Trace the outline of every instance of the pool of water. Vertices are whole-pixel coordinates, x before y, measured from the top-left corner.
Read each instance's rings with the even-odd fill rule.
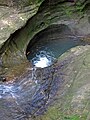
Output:
[[[76,37],[72,33],[70,29],[65,26],[53,26],[41,32],[34,37],[29,44],[26,52],[28,60],[31,61],[36,67],[31,68],[28,68],[28,69],[27,73],[23,74],[23,75],[12,82],[4,82],[0,83],[0,120],[23,120],[31,118],[32,119],[37,116],[40,115],[44,114],[47,110],[49,105],[51,105],[54,100],[56,94],[60,87],[61,88],[65,81],[64,80],[62,76],[63,74],[64,76],[63,70],[62,72],[63,67],[67,66],[70,62],[71,58],[64,60],[57,64],[52,65],[53,63],[58,57],[71,48],[78,45],[82,44],[82,42]],[[38,67],[45,68],[43,69],[39,69],[35,68]],[[51,67],[46,67],[49,66]]]
[[[48,28],[42,32],[38,34],[37,35],[36,37],[32,39],[32,40],[29,44],[27,51],[27,57],[29,61],[31,61],[34,66],[43,68],[49,66],[53,64],[53,63],[58,57],[71,48],[79,45],[82,44],[78,37],[75,36],[67,26],[63,25],[61,26],[56,26],[49,28]],[[35,42],[32,42],[33,41]]]

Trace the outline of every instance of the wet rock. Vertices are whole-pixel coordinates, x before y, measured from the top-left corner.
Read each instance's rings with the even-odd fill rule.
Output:
[[[12,83],[8,83],[0,84],[0,102],[3,107],[0,110],[0,116],[2,116],[1,120],[2,120],[2,118],[6,118],[10,120],[19,119],[25,119],[27,118],[31,120],[34,118],[36,120],[41,120],[39,119],[45,120],[47,119],[52,120],[52,117],[54,120],[58,119],[73,118],[83,119],[89,118],[88,113],[90,109],[89,108],[90,85],[90,80],[89,82],[90,75],[89,70],[90,72],[90,67],[89,63],[90,57],[90,48],[89,44],[84,46],[79,46],[71,49],[65,53],[59,58],[57,62],[51,66],[43,69],[32,69],[32,70],[28,68],[28,71],[20,77],[14,82]],[[2,114],[3,111],[5,111],[5,114]],[[7,115],[11,114],[10,117]],[[7,111],[8,106],[9,110]]]
[[[52,24],[64,24],[71,28],[72,32],[77,36],[82,38],[90,33],[89,11],[86,6],[89,6],[89,0],[86,1],[76,0],[75,5],[73,5],[69,2],[62,0],[52,5],[48,0],[47,7],[44,1],[39,10],[39,7],[42,1],[38,4],[34,5],[28,9],[31,11],[27,11],[28,7],[24,7],[22,10],[12,7],[11,1],[7,4],[3,2],[3,6],[0,7],[1,17],[0,32],[1,40],[1,44],[0,54],[2,58],[1,62],[6,69],[4,74],[9,75],[16,72],[17,75],[20,71],[18,78],[13,79],[13,82],[0,83],[0,120],[23,120],[27,118],[39,120],[49,120],[78,119],[84,120],[86,119],[90,120],[90,113],[89,115],[90,107],[89,101],[90,95],[90,72],[89,74],[90,68],[90,45],[81,46],[74,48],[63,54],[55,64],[47,68],[34,71],[38,74],[34,75],[31,69],[27,64],[24,70],[27,68],[26,73],[22,74],[23,69],[19,69],[24,60],[26,64],[26,49],[28,44],[33,37],[39,32],[46,28]],[[24,25],[23,29],[18,29]],[[26,25],[26,21],[30,18]],[[9,74],[5,74],[9,72],[7,71],[11,72]],[[16,32],[13,34],[11,33]]]

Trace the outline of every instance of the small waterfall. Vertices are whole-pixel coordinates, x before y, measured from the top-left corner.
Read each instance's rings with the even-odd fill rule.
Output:
[[[78,37],[71,37],[72,33],[68,27],[64,25],[61,26],[53,26],[46,30],[42,32],[44,34],[39,33],[39,35],[36,35],[35,40],[33,39],[29,45],[28,44],[27,50],[26,52],[31,54],[27,54],[27,56],[28,60],[32,62],[34,66],[33,68],[28,68],[28,71],[23,75],[18,78],[12,82],[6,82],[0,83],[0,120],[24,120],[29,117],[40,115],[42,115],[47,109],[47,108],[52,102],[53,101],[58,90],[62,85],[64,83],[62,70],[64,66],[66,66],[71,60],[70,59],[62,61],[60,64],[56,64],[58,63],[53,64],[58,57],[71,48],[82,44],[77,38]],[[39,39],[37,42],[36,41],[38,39]],[[33,42],[34,40],[34,44]]]

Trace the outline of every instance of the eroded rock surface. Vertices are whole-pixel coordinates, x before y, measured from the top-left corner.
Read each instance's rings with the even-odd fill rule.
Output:
[[[89,120],[90,118],[90,105],[89,101],[90,93],[90,71],[89,73],[90,69],[89,65],[90,57],[90,46],[86,45],[87,46],[82,46],[76,47],[72,49],[68,52],[61,56],[61,57],[58,61],[57,66],[60,66],[61,63],[59,62],[64,61],[68,61],[69,59],[69,63],[63,66],[65,67],[61,70],[60,69],[59,73],[62,71],[63,74],[61,75],[63,80],[64,80],[64,83],[62,89],[61,87],[59,88],[56,97],[55,95],[55,100],[52,104],[48,111],[45,115],[40,118],[43,120],[58,120],[68,119],[73,120],[71,119],[82,120]],[[58,69],[56,73],[57,74],[58,74]]]
[[[90,45],[79,46],[71,49],[61,56],[52,66],[42,69],[37,69],[30,67],[28,62],[26,65],[27,60],[26,59],[26,52],[27,46],[30,41],[36,34],[49,26],[53,24],[64,24],[68,26],[76,36],[85,41],[89,41],[90,35],[89,37],[90,31],[90,17],[89,13],[90,9],[90,0],[85,1],[77,0],[74,2],[59,0],[56,3],[54,0],[50,1],[47,0],[43,2],[43,1],[40,2],[38,1],[34,3],[32,0],[29,7],[26,1],[25,6],[18,7],[16,3],[15,4],[10,1],[8,3],[4,0],[0,7],[0,14],[1,18],[0,23],[0,43],[1,47],[0,52],[1,56],[0,63],[0,74],[3,75],[7,74],[13,81],[2,83],[4,82],[0,82],[0,120],[23,120],[27,119],[34,120],[32,119],[39,120],[68,120],[66,119],[73,120],[73,119],[80,120],[90,120],[90,101],[89,103],[90,94]],[[14,77],[11,76],[16,70],[16,73]],[[21,29],[19,29],[24,25],[26,26]],[[25,66],[21,67],[23,63]],[[29,20],[26,24],[26,22],[29,18]],[[27,72],[21,72],[25,70]],[[20,73],[17,78],[17,74]],[[11,33],[16,32],[13,34]],[[4,68],[4,70],[1,69]]]
[[[81,120],[90,119],[89,112],[90,111],[89,104],[90,89],[89,87],[90,83],[89,78],[90,80],[90,72],[89,74],[90,67],[89,63],[90,57],[90,45],[85,45],[87,46],[80,46],[73,48],[61,56],[57,62],[53,65],[49,67],[43,69],[39,69],[35,70],[36,69],[30,69],[30,67],[27,68],[27,72],[17,79],[15,82],[11,83],[4,83],[0,84],[0,103],[1,107],[0,112],[1,120],[4,118],[8,120],[21,119],[21,120],[26,119],[28,116],[30,120],[34,119],[38,120],[42,119],[43,120],[52,120],[52,117],[54,120],[59,119],[61,120],[66,119],[72,119],[77,118],[77,120]],[[41,115],[38,118],[37,115]],[[3,113],[4,110],[4,115]]]

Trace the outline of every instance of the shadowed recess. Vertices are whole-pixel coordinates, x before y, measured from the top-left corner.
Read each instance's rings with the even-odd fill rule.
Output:
[[[40,67],[42,68],[52,65],[53,63],[58,57],[71,48],[77,46],[77,45],[81,45],[82,43],[79,38],[75,36],[75,35],[68,26],[67,26],[63,24],[59,25],[53,25],[47,28],[39,33],[32,39],[27,47],[26,54],[28,60],[32,62],[32,64],[36,66],[36,67]]]

